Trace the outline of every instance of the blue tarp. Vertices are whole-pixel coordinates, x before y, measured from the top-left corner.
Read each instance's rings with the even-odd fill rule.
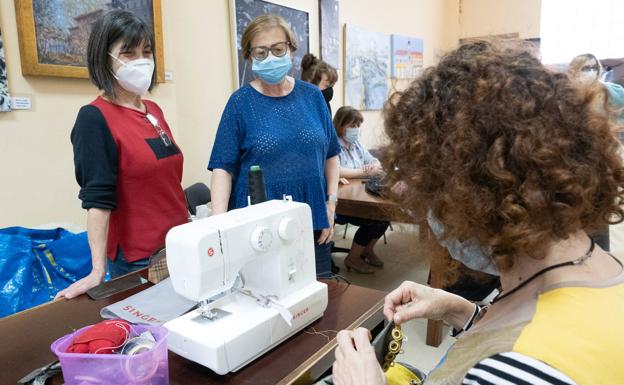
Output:
[[[85,276],[91,271],[91,256],[86,232],[76,234],[61,228],[46,230],[40,230],[18,227],[0,228],[0,318],[37,305],[52,300],[57,292],[67,287],[72,283]]]

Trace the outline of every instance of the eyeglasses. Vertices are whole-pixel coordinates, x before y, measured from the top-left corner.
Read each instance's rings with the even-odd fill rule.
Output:
[[[152,115],[149,113],[146,114],[146,119],[150,122],[156,131],[163,143],[165,147],[170,147],[172,146],[172,142],[168,135],[167,134],[160,126],[157,119]]]
[[[291,43],[285,42],[280,42],[273,44],[269,47],[263,46],[254,47],[250,48],[250,55],[255,59],[259,61],[265,60],[268,56],[270,51],[275,57],[282,57],[287,54]]]
[[[597,65],[586,65],[581,68],[581,71],[586,72],[593,71],[597,71],[599,70],[599,66]]]

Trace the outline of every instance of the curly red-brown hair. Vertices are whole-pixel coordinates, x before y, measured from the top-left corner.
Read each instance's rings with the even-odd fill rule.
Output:
[[[429,211],[445,226],[445,236],[462,240],[474,238],[490,249],[499,269],[512,267],[514,256],[525,255],[541,258],[554,241],[565,239],[578,230],[591,230],[624,220],[624,212],[621,207],[623,200],[624,174],[617,141],[611,132],[612,123],[604,112],[592,107],[596,91],[579,89],[565,74],[555,72],[543,66],[528,47],[494,41],[476,41],[464,45],[442,58],[438,65],[428,69],[404,91],[393,95],[385,106],[385,130],[391,140],[382,157],[390,185],[402,180],[408,189],[398,198],[402,206],[421,220]]]

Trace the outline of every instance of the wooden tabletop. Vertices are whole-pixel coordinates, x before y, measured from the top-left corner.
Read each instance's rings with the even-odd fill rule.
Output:
[[[238,372],[221,376],[202,366],[169,352],[169,372],[170,384],[252,384],[256,385],[295,384],[306,384],[321,376],[333,364],[333,351],[336,345],[335,336],[337,330],[362,326],[372,329],[383,321],[382,308],[384,292],[333,281],[322,281],[328,284],[329,302],[323,317]],[[102,321],[99,314],[101,308],[121,300],[150,286],[149,283],[98,301],[91,300],[86,295],[70,300],[52,302],[0,319],[0,340],[2,344],[0,351],[0,384],[13,384],[31,371],[56,359],[50,348],[51,343],[58,338],[84,326]],[[57,376],[47,383],[62,384],[62,376]],[[314,330],[324,332],[325,336],[314,334]]]
[[[349,184],[339,184],[338,195],[338,203],[336,209],[336,214],[368,219],[373,219],[389,221],[400,221],[405,222],[410,220],[405,215],[401,213],[396,203],[384,198],[374,196],[366,192],[365,187],[366,179],[348,179]]]

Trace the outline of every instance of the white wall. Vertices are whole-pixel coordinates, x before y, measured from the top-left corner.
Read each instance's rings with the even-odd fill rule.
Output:
[[[459,34],[460,38],[479,37],[490,35],[513,33],[519,33],[519,38],[534,38],[539,37],[540,23],[541,0],[459,0],[460,13]]]

